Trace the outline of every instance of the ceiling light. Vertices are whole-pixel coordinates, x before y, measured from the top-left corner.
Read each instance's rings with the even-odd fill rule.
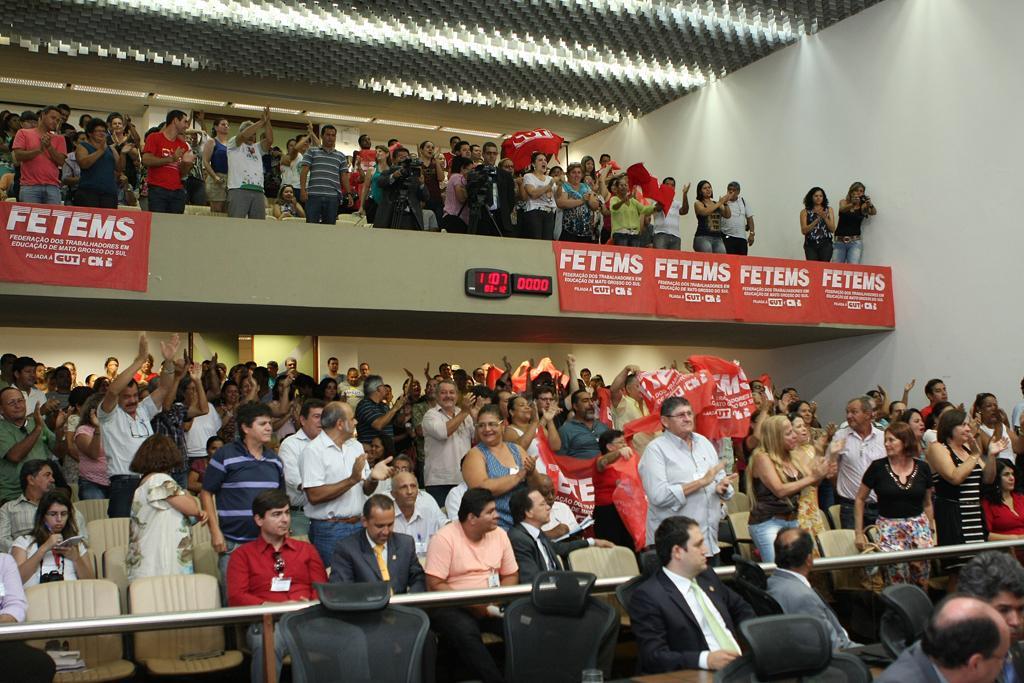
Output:
[[[437,130],[438,126],[434,125],[422,124],[405,122],[375,118],[372,123],[376,125],[382,125],[411,128],[429,130]]]
[[[0,77],[0,83],[10,85],[16,85],[32,87],[58,89],[63,89],[67,87],[67,83],[61,83],[18,78]]]
[[[166,95],[162,94],[154,94],[154,99],[162,101],[176,102],[188,104],[204,105],[214,107],[224,107],[227,103],[223,101],[218,101],[196,98],[192,98]]]
[[[90,86],[73,84],[70,88],[74,91],[129,97],[147,97],[149,92],[117,89]]]
[[[472,130],[447,127],[441,127],[441,131],[461,134],[482,137],[495,138],[500,137],[500,133]]]
[[[367,123],[372,121],[372,117],[360,117],[356,116],[340,115],[322,112],[306,111],[305,114],[310,117],[323,119],[345,121],[359,123]]]
[[[274,107],[269,107],[269,111],[273,113],[291,115],[298,115],[302,113],[303,110]],[[230,103],[232,107],[237,109],[251,111],[262,111],[266,108],[264,106],[234,103]]]

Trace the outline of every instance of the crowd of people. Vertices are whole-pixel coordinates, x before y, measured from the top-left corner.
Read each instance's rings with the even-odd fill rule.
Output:
[[[238,218],[304,219],[308,223],[335,224],[340,213],[357,213],[375,227],[423,230],[679,250],[684,243],[682,217],[690,213],[689,182],[678,188],[675,178],[664,178],[657,196],[648,196],[607,153],[558,167],[548,153],[534,152],[527,167],[518,169],[511,158],[500,158],[497,143],[473,144],[453,135],[444,153],[429,139],[410,149],[393,139],[376,147],[365,133],[350,154],[338,148],[336,127],[324,125],[287,138],[284,147],[276,145],[269,109],[257,121],[243,121],[232,137],[228,119],[170,110],[164,124],[140,134],[128,115],[80,116],[78,129],[68,119],[71,109],[64,104],[21,113],[0,111],[0,192],[27,202],[111,208],[140,205],[151,212],[184,213],[186,205],[209,206],[212,212]],[[852,183],[835,213],[823,188],[813,187],[804,198],[799,223],[807,260],[861,263],[863,222],[878,213],[862,182]],[[699,180],[692,203],[696,224],[691,246],[695,252],[745,254],[755,241],[754,211],[735,180],[717,200],[710,181]]]
[[[842,523],[865,548],[871,526],[883,551],[1024,537],[1024,496],[1017,492],[1016,457],[1024,452],[1024,400],[1007,415],[993,394],[980,393],[968,407],[953,404],[942,379],[928,381],[922,409],[910,407],[913,379],[896,401],[880,386],[849,400],[841,426],[832,422],[795,389],[749,382],[757,409],[746,436],[711,440],[697,432],[693,406],[683,397],[668,398],[659,406],[659,433],[627,443],[623,427],[649,413],[640,388],[641,367],[627,364],[608,383],[568,356],[564,367],[529,373],[525,391],[513,391],[513,369],[508,360],[495,382],[489,366],[469,370],[446,362],[418,377],[408,369],[397,390],[363,363],[342,373],[337,358],[329,358],[321,379],[299,372],[296,359],[234,365],[189,359],[176,335],[160,342],[156,361],[143,334],[131,364],[110,356],[101,372],[80,380],[73,361],[54,368],[8,352],[0,359],[0,551],[10,553],[21,585],[93,577],[86,526],[71,497],[108,500],[108,516],[129,518],[128,578],[193,573],[191,525],[207,524],[229,606],[314,598],[312,584],[327,581],[390,581],[394,592],[452,590],[531,582],[540,571],[564,568],[567,553],[587,545],[637,547],[613,500],[620,476],[615,464],[634,460],[647,501],[646,540],[665,568],[633,600],[630,609],[645,671],[722,667],[739,652],[736,642],[705,620],[679,625],[679,615],[666,615],[661,592],[680,590],[688,605],[732,631],[751,611],[706,569],[723,561],[719,532],[726,501],[743,491],[751,500],[749,527],[758,558],[797,574],[809,571],[815,536],[823,531],[820,510],[839,504]],[[481,639],[482,632],[500,627],[500,607],[435,610],[432,627],[473,676],[485,681],[501,681],[500,669]],[[581,522],[557,495],[544,463],[547,452],[594,464],[594,533],[580,533]],[[928,585],[927,563],[885,565],[885,582]],[[942,563],[953,591],[971,567],[969,556]],[[782,598],[796,600],[785,571],[778,573]],[[850,643],[840,626],[833,629],[836,643]],[[668,646],[650,649],[659,638],[669,631]],[[257,651],[263,642],[255,630],[249,640]]]

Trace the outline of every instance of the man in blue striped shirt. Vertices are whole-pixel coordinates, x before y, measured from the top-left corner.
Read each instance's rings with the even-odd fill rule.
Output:
[[[320,147],[311,147],[303,157],[300,167],[301,198],[305,207],[307,223],[329,224],[334,225],[336,221],[343,187],[345,194],[351,192],[346,155],[335,149],[336,129],[331,125],[326,125],[321,128],[322,143]]]
[[[230,554],[236,547],[259,537],[260,533],[252,514],[252,504],[256,497],[267,489],[284,489],[283,464],[275,453],[267,447],[273,433],[270,407],[260,403],[246,403],[237,408],[236,419],[240,432],[238,439],[220,448],[210,460],[204,478],[200,497],[209,521],[212,546],[220,555],[219,565],[222,579],[226,577],[227,566]]]

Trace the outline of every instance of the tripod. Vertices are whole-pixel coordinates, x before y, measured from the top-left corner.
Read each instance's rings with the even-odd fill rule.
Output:
[[[421,217],[416,212],[412,211],[409,201],[409,191],[406,182],[408,177],[404,175],[401,179],[402,184],[399,190],[398,196],[392,204],[392,213],[389,228],[394,229],[413,229],[409,226],[403,225],[403,218],[407,211],[412,218],[414,227],[420,231],[424,230]]]
[[[469,234],[492,234],[501,237],[505,237],[501,228],[488,208],[477,201],[473,201],[470,210],[470,221]],[[481,233],[480,227],[488,227],[493,228],[493,233]]]

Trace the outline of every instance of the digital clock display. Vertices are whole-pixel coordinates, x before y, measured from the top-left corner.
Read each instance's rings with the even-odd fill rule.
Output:
[[[552,278],[547,276],[512,274],[512,289],[513,293],[543,296],[550,296],[552,293]]]
[[[465,293],[470,296],[485,298],[508,298],[512,294],[510,273],[502,270],[485,268],[475,268],[466,271],[465,284]]]

